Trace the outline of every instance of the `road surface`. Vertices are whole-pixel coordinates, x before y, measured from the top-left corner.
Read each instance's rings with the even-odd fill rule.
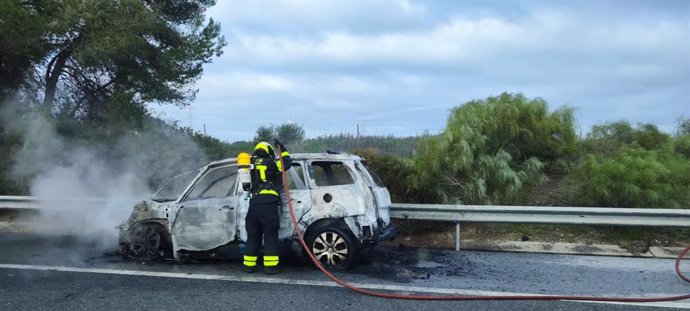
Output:
[[[449,302],[392,300],[363,296],[335,285],[314,268],[295,258],[283,259],[283,274],[269,277],[260,273],[249,275],[242,273],[239,257],[223,260],[211,260],[199,262],[166,262],[146,263],[124,260],[114,253],[113,241],[92,241],[66,236],[45,236],[33,234],[0,233],[0,310],[79,310],[222,309],[257,309],[310,310],[327,308],[337,310],[600,310],[659,310],[690,309],[690,301],[649,304],[611,304],[565,301],[454,301]],[[475,295],[549,294],[641,297],[690,294],[690,285],[678,279],[673,270],[674,261],[669,259],[633,258],[465,251],[460,252],[388,247],[378,247],[370,254],[369,259],[348,273],[337,273],[340,277],[363,287],[388,291]],[[690,263],[682,269],[689,271]]]

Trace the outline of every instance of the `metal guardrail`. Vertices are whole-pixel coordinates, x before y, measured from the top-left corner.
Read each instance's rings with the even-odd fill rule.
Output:
[[[31,209],[37,209],[37,204],[38,200],[34,197],[22,196],[0,196],[0,209],[11,209],[9,210],[15,209],[19,210],[24,209],[24,210]]]
[[[429,204],[411,204],[393,203],[390,212],[391,218],[398,219],[425,220],[451,222],[456,223],[456,250],[460,249],[460,222],[555,224],[588,225],[633,226],[680,227],[690,227],[690,209],[646,209],[591,207],[554,207],[532,206],[451,205]],[[24,196],[0,196],[0,209],[33,210],[39,209],[41,204],[59,204],[63,206],[77,207],[81,204],[91,204],[106,201],[99,199],[47,199]]]
[[[690,227],[690,210],[682,209],[654,209],[620,208],[590,207],[554,207],[532,206],[446,205],[428,204],[408,204],[394,203],[391,208],[391,218],[459,222],[487,222],[510,223],[557,224],[584,225],[646,226],[673,227]]]
[[[66,209],[77,209],[83,206],[84,207],[93,206],[94,203],[105,203],[107,200],[94,198],[73,199],[51,198],[41,198],[29,196],[0,196],[0,210],[39,210],[43,204],[57,205]]]
[[[391,207],[391,218],[400,219],[426,220],[452,222],[456,222],[456,234],[455,245],[456,250],[460,250],[460,222],[508,223],[557,224],[582,225],[642,226],[671,227],[690,227],[690,210],[680,209],[646,209],[590,207],[552,207],[530,206],[497,206],[417,204],[407,204],[393,203]]]

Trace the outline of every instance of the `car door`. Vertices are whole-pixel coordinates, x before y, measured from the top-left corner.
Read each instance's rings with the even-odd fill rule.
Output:
[[[235,240],[236,236],[238,198],[236,194],[237,184],[237,165],[225,165],[210,168],[202,175],[188,191],[179,204],[179,210],[172,226],[173,237],[178,250],[185,250],[196,251],[209,250],[226,244]]]
[[[303,162],[292,162],[292,169],[286,171],[288,183],[288,187],[292,205],[296,218],[300,225],[300,229],[303,231],[308,223],[309,214],[312,204],[311,194],[305,181]],[[287,203],[287,198],[283,197],[283,204],[281,205],[280,220],[279,239],[283,240],[290,239],[296,234],[293,223]]]
[[[363,215],[366,210],[366,205],[363,198],[355,184],[352,163],[344,161],[334,160],[314,160],[309,162],[309,167],[308,169],[310,184],[312,188],[311,194],[312,202],[311,214],[314,220],[325,218],[340,218],[348,216]]]
[[[286,171],[288,182],[288,187],[295,216],[300,224],[301,229],[304,230],[306,226],[309,222],[305,222],[310,218],[309,213],[311,206],[311,194],[305,181],[305,177],[303,167],[303,163],[299,161],[293,161],[292,168]],[[286,196],[282,196],[283,201],[280,208],[279,223],[280,221],[279,232],[279,240],[285,240],[292,239],[296,233],[294,227],[286,200]],[[248,193],[239,195],[238,222],[239,239],[243,241],[247,240],[246,225],[245,219],[249,206],[249,202],[250,198]]]

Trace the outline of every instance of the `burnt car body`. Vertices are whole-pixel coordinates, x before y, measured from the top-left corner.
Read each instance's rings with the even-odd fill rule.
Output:
[[[245,190],[249,179],[249,170],[238,165],[236,158],[232,158],[210,163],[198,170],[175,177],[149,199],[137,204],[128,220],[120,226],[120,251],[127,256],[144,260],[164,258],[184,259],[189,256],[202,253],[216,257],[222,247],[234,245],[241,247],[247,238],[244,221],[249,205],[250,194]],[[303,233],[310,250],[325,266],[337,269],[345,269],[352,265],[360,249],[376,245],[380,241],[394,238],[395,230],[389,216],[391,201],[389,193],[378,177],[366,167],[366,163],[360,156],[345,154],[314,153],[310,154],[292,154],[292,169],[286,171],[290,196],[299,227]],[[285,247],[298,254],[302,252],[287,205],[284,200],[280,213],[279,239]]]

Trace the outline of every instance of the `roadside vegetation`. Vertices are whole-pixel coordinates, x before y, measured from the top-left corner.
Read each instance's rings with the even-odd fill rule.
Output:
[[[49,162],[55,166],[74,167],[82,150],[98,150],[90,154],[95,158],[108,162],[117,162],[126,157],[142,167],[158,168],[163,164],[148,157],[132,155],[154,155],[174,162],[164,174],[174,174],[200,165],[209,159],[223,157],[229,144],[155,117],[146,106],[152,104],[185,106],[193,102],[197,90],[193,83],[202,76],[202,66],[221,54],[225,43],[218,23],[206,17],[205,13],[216,1],[189,0],[185,1],[145,1],[137,0],[115,1],[50,0],[46,1],[1,1],[0,6],[0,155],[0,194],[27,194],[35,176],[46,171]],[[173,150],[167,146],[190,146],[189,142],[197,146],[181,150]],[[162,178],[151,175],[148,182],[155,185]]]
[[[3,1],[0,5],[0,195],[28,195],[33,178],[42,171],[26,163],[37,150],[50,149],[58,137],[61,148],[96,148],[106,160],[126,157],[129,152],[153,153],[163,161],[175,161],[165,173],[171,175],[200,166],[206,162],[251,151],[255,142],[279,137],[294,152],[350,152],[363,155],[389,188],[394,202],[527,205],[594,206],[644,208],[690,208],[690,120],[681,117],[673,133],[662,132],[655,124],[631,124],[624,120],[593,126],[584,137],[578,134],[573,107],[564,107],[554,110],[542,98],[528,98],[519,93],[505,93],[460,104],[451,110],[445,129],[440,134],[411,137],[367,136],[340,133],[310,138],[301,125],[292,123],[263,125],[257,129],[252,141],[226,142],[157,117],[146,107],[152,103],[183,106],[193,103],[196,92],[193,84],[203,73],[202,66],[221,54],[225,42],[217,22],[206,19],[205,12],[215,1]],[[28,139],[36,130],[37,119],[58,136],[42,140]],[[534,236],[543,226],[511,228]],[[186,150],[164,147],[185,145],[190,140],[197,148]],[[406,230],[427,230],[427,225],[402,227]],[[157,176],[147,181],[154,187],[163,181]],[[142,165],[157,168],[161,161],[151,161]],[[67,160],[56,156],[50,160],[59,164]]]

